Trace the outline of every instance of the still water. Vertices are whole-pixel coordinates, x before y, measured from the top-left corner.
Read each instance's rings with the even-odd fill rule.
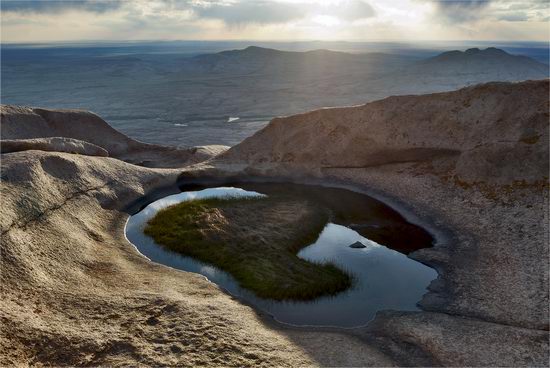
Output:
[[[298,253],[298,257],[315,262],[330,262],[353,274],[355,281],[350,289],[332,296],[321,297],[309,302],[275,301],[258,298],[246,289],[241,288],[231,275],[212,266],[186,256],[164,249],[143,233],[146,223],[161,209],[180,202],[197,198],[232,196],[264,196],[261,192],[233,187],[218,187],[195,191],[189,191],[165,197],[150,204],[142,210],[129,218],[126,227],[126,237],[144,255],[152,261],[177,269],[201,274],[227,291],[257,308],[272,315],[278,321],[295,325],[351,327],[364,325],[374,317],[377,311],[390,309],[399,310],[417,310],[416,304],[425,292],[428,285],[437,275],[436,271],[408,257],[404,254],[368,239],[349,227],[329,222],[314,243],[304,248]],[[352,248],[348,246],[359,240],[366,248]]]

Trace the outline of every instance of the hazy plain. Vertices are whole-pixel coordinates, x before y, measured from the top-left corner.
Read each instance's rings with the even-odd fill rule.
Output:
[[[547,64],[548,46],[540,43],[510,44],[473,44],[453,43],[447,44],[349,43],[343,42],[253,43],[264,48],[250,47],[250,43],[243,42],[171,42],[2,45],[2,103],[57,108],[79,108],[94,111],[116,128],[129,136],[146,142],[179,146],[215,144],[235,145],[261,128],[273,117],[297,113],[322,107],[360,104],[395,94],[413,94],[449,90],[485,81],[533,79],[547,75],[543,62]],[[484,54],[468,63],[466,74],[461,71],[460,55],[449,54],[447,59],[434,57],[445,51],[473,47],[483,48],[496,46],[510,53],[528,56],[533,59],[514,60],[502,55]],[[269,51],[264,47],[291,52]],[[241,51],[220,52],[234,49]]]

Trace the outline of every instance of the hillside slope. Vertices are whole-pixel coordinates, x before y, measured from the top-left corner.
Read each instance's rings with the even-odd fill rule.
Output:
[[[534,182],[544,180],[548,167],[548,81],[530,81],[516,84],[504,83],[492,83],[466,88],[453,92],[413,96],[396,96],[354,107],[322,109],[302,114],[272,120],[267,127],[226,152],[219,157],[231,162],[240,162],[254,170],[267,171],[317,171],[329,168],[360,168],[409,162],[421,162],[440,157],[452,158],[454,165],[452,173],[457,180],[503,184],[510,184],[516,181]]]

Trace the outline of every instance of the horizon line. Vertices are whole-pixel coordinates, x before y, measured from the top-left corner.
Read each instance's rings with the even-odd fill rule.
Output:
[[[450,40],[432,40],[428,39],[422,40],[410,40],[406,41],[400,40],[385,40],[381,39],[365,40],[322,40],[314,39],[292,40],[285,40],[237,39],[210,39],[206,40],[196,39],[178,39],[174,40],[168,39],[151,39],[129,40],[105,40],[82,39],[78,40],[56,40],[48,41],[44,40],[17,42],[18,41],[4,41],[0,40],[0,45],[21,45],[44,44],[60,44],[83,43],[150,43],[154,42],[163,43],[192,42],[202,42],[206,43],[215,42],[232,42],[239,43],[254,42],[277,43],[346,43],[354,44],[369,43],[417,44],[422,43],[515,43],[523,43],[544,44],[550,47],[550,45],[547,41],[531,40],[463,40],[458,39]]]

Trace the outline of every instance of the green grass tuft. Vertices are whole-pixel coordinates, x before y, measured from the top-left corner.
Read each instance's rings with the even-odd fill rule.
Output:
[[[309,262],[297,257],[298,251],[316,240],[329,219],[328,211],[307,201],[282,195],[267,197],[211,198],[188,201],[163,209],[149,221],[145,229],[145,234],[152,237],[157,243],[169,249],[211,264],[231,274],[241,286],[252,291],[259,297],[280,300],[290,299],[299,300],[308,300],[324,295],[331,295],[347,289],[352,283],[352,276],[331,264],[320,264]]]

